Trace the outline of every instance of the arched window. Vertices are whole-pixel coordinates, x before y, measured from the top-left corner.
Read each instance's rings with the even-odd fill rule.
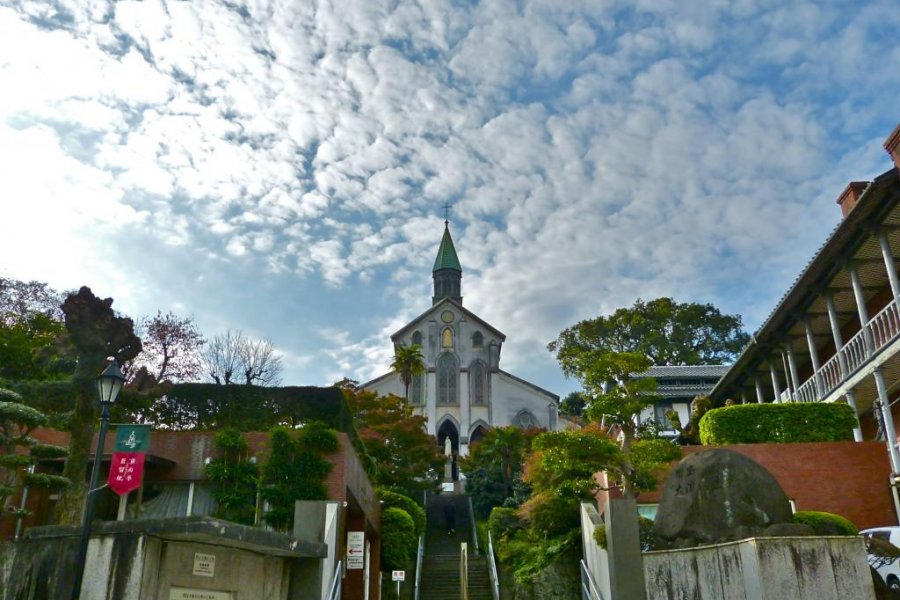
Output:
[[[438,404],[458,404],[457,388],[458,372],[458,364],[454,355],[450,353],[445,353],[438,359],[437,368],[438,390],[438,396],[437,400]]]
[[[473,335],[472,339],[472,343],[473,347],[478,348],[483,347],[484,340],[483,335],[481,332],[476,331]]]
[[[539,423],[532,413],[526,410],[523,410],[518,413],[513,421],[513,425],[522,429],[535,428],[539,427]]]
[[[443,330],[442,335],[442,345],[441,343],[443,349],[453,349],[453,330],[448,327]]]
[[[423,404],[424,390],[424,375],[419,374],[413,377],[410,388],[409,404],[414,405],[419,405]]]
[[[483,405],[487,403],[487,369],[482,361],[475,361],[470,365],[469,372],[469,384],[471,392],[471,397],[473,405]]]

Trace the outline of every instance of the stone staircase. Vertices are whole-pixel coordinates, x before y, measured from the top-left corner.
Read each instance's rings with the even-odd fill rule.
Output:
[[[492,600],[488,568],[487,558],[476,554],[474,541],[472,537],[472,522],[467,498],[460,494],[443,494],[430,497],[426,508],[427,522],[420,597],[424,599],[440,599],[457,600],[460,596],[460,581],[459,564],[461,543],[468,543],[468,584],[469,600]],[[448,507],[452,510],[455,528],[455,532],[448,532],[446,524],[446,511]]]

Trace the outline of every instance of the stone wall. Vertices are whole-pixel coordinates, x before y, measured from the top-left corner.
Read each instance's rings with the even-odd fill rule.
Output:
[[[817,537],[813,538],[759,538],[684,550],[650,552],[643,555],[647,599],[691,598],[698,600],[848,600],[869,600],[875,597],[863,540],[859,537]]]

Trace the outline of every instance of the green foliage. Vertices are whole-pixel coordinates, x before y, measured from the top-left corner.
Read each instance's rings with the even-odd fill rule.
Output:
[[[549,351],[554,352],[567,375],[577,375],[577,371],[570,366],[570,360],[586,353],[606,352],[617,353],[636,353],[649,359],[653,365],[669,365],[725,364],[732,361],[750,339],[743,329],[740,315],[724,315],[712,304],[679,303],[670,298],[659,298],[646,302],[638,299],[632,307],[618,309],[611,315],[582,321],[562,332],[557,339],[548,345]]]
[[[393,507],[385,509],[382,513],[381,546],[381,571],[404,570],[410,561],[415,557],[417,549],[417,538],[413,519],[410,515],[400,508]]]
[[[478,518],[486,518],[495,506],[517,506],[527,499],[531,489],[522,481],[523,460],[526,453],[530,450],[532,441],[537,434],[538,430],[525,430],[515,427],[496,427],[489,430],[482,439],[470,447],[470,454],[460,460],[460,466],[467,476],[466,493],[471,498],[474,512]]]
[[[852,429],[858,426],[857,418],[852,408],[845,404],[821,403],[786,403],[782,404],[745,404],[722,407],[710,411],[700,420],[700,437],[703,445],[718,445],[729,444],[845,441],[853,439]]]
[[[230,521],[247,525],[255,524],[257,491],[259,484],[259,467],[246,457],[247,443],[242,434],[231,427],[217,432],[214,438],[214,444],[224,454],[210,461],[204,469],[205,475],[213,484],[212,495],[217,504],[215,516]]]
[[[643,552],[653,551],[655,545],[655,525],[654,521],[648,518],[638,515],[639,534],[641,550]],[[607,547],[607,538],[606,534],[605,523],[601,523],[594,531],[594,539],[597,544],[605,550]]]
[[[529,536],[527,531],[521,533],[508,539],[497,549],[498,557],[502,563],[509,565],[512,569],[515,580],[520,583],[527,583],[552,563],[559,560],[577,562],[580,554],[581,538],[580,529],[575,528],[562,535],[547,539],[537,539]]]
[[[700,422],[705,414],[713,408],[711,399],[707,396],[696,396],[692,401],[690,405],[691,409],[689,423],[685,426],[682,425],[678,413],[673,409],[668,409],[665,414],[667,418],[676,430],[679,432],[678,443],[684,445],[700,445]]]
[[[596,427],[590,427],[579,430],[550,432],[539,434],[533,442],[533,450],[527,460],[525,479],[539,495],[547,493],[555,497],[577,500],[590,498],[597,489],[597,484],[593,477],[596,472],[609,468],[620,460],[621,456],[617,442],[606,435]]]
[[[526,524],[519,516],[518,512],[515,508],[495,507],[491,512],[488,521],[488,528],[494,540],[498,541],[509,537],[516,532],[523,530]]]
[[[425,417],[415,415],[404,399],[392,395],[379,396],[373,392],[344,388],[343,394],[352,410],[356,428],[365,448],[365,453],[371,458],[374,468],[369,474],[375,484],[382,489],[388,489],[411,496],[418,496],[422,491],[434,489],[443,460],[433,436],[427,434]]]
[[[382,503],[382,509],[393,508],[400,508],[410,515],[415,525],[415,533],[417,536],[423,534],[426,526],[426,514],[423,508],[410,497],[387,490],[378,490],[378,496]]]
[[[528,525],[529,536],[534,539],[549,539],[563,535],[572,530],[579,527],[579,499],[568,496],[557,496],[550,493],[536,493],[519,508],[519,514],[523,516]]]
[[[793,516],[793,522],[810,526],[817,535],[843,535],[854,536],[859,534],[858,528],[848,519],[842,516],[832,513],[817,511],[797,511]]]
[[[563,414],[574,417],[581,417],[587,404],[587,401],[583,393],[577,391],[573,391],[566,396],[559,404],[559,410],[561,414]]]
[[[71,486],[71,482],[67,477],[44,473],[25,473],[23,477],[24,482],[28,487],[43,489],[52,492],[56,492],[64,490]]]
[[[313,422],[296,431],[281,427],[273,428],[270,435],[270,455],[262,471],[261,496],[270,504],[270,509],[264,516],[265,521],[278,530],[289,531],[293,525],[294,503],[298,500],[326,500],[324,480],[331,469],[331,464],[323,458],[324,454],[336,450],[339,444],[335,433],[322,423]]]
[[[398,374],[405,387],[405,397],[408,401],[409,395],[409,389],[414,377],[425,373],[425,366],[420,346],[416,344],[405,346],[399,343],[395,348],[395,354],[390,367],[392,371]]]

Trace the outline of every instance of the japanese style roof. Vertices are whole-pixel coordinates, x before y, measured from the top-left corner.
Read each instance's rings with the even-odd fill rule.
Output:
[[[682,377],[686,378],[693,377],[701,378],[720,377],[726,373],[730,367],[729,365],[663,365],[659,366],[652,366],[646,371],[635,376],[637,377],[651,377],[655,378],[672,377]]]
[[[445,228],[433,269],[433,272],[445,269],[450,269],[462,272],[460,263],[449,231],[449,225],[445,220]]]

